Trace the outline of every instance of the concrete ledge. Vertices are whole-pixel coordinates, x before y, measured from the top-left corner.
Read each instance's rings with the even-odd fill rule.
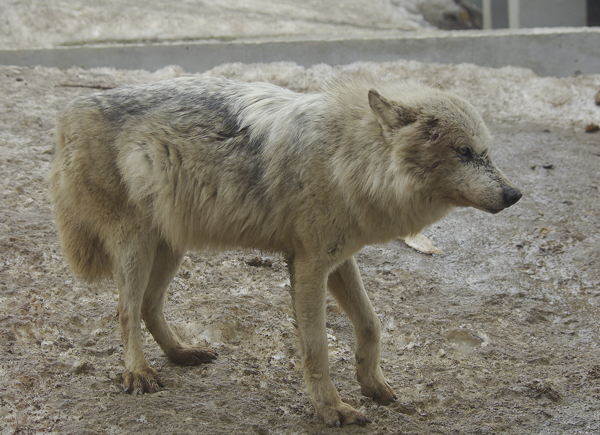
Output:
[[[541,76],[568,76],[574,74],[600,74],[600,28],[554,28],[549,29],[431,32],[390,36],[288,39],[237,40],[229,42],[213,41],[202,41],[147,44],[121,44],[63,47],[51,49],[13,50],[0,50],[0,64],[23,66],[39,65],[64,69],[79,66],[87,69],[97,67],[113,67],[121,69],[142,69],[153,71],[168,65],[179,65],[189,72],[202,72],[224,63],[233,62],[253,63],[260,62],[292,61],[307,67],[319,63],[341,65],[359,61],[385,62],[406,59],[428,62],[451,63],[471,63],[482,66],[499,67],[510,65],[529,68]]]

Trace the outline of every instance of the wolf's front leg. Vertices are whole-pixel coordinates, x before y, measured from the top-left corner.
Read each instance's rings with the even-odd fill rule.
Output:
[[[325,307],[327,271],[318,269],[324,267],[312,261],[304,261],[297,259],[289,263],[293,300],[303,358],[305,382],[317,413],[328,426],[340,426],[344,424],[356,424],[365,425],[368,421],[361,413],[350,406],[342,402],[338,393],[330,378],[329,371],[328,346],[326,332]]]
[[[328,288],[353,323],[356,337],[356,348],[357,378],[361,386],[361,390],[364,395],[371,397],[379,404],[386,405],[394,401],[396,397],[393,390],[384,377],[380,365],[381,344],[380,340],[381,332],[380,322],[373,308],[367,295],[355,260],[351,257],[331,273],[328,280]]]

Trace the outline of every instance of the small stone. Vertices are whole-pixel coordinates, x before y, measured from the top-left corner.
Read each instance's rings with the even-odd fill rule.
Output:
[[[75,374],[88,373],[92,373],[95,369],[95,367],[90,363],[86,361],[79,360],[74,363],[73,367],[73,371]]]

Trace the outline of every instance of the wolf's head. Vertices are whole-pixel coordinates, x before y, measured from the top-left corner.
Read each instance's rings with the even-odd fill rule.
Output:
[[[418,86],[413,89],[404,89],[401,102],[386,99],[375,90],[370,90],[368,94],[369,104],[381,128],[384,139],[391,147],[392,155],[423,189],[430,189],[432,197],[436,197],[454,206],[465,207],[471,206],[491,213],[496,213],[516,203],[522,196],[521,192],[509,182],[490,157],[492,138],[482,119],[468,102],[442,89]]]

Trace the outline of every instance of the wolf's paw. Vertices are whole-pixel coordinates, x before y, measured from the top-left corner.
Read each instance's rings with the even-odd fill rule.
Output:
[[[359,382],[361,386],[361,392],[364,396],[371,397],[378,405],[388,405],[397,399],[393,389],[385,379],[382,374],[379,374],[374,376],[365,376],[363,377],[359,376]]]
[[[371,397],[377,404],[382,405],[388,405],[393,402],[397,401],[397,397],[394,392],[394,391],[390,385],[386,382],[376,387],[361,387],[361,393],[365,396]]]
[[[164,385],[160,377],[156,371],[150,367],[148,367],[138,372],[132,372],[126,371],[123,375],[125,392],[135,395],[140,395],[146,393],[153,393],[159,391]]]
[[[342,402],[341,402],[336,406],[328,406],[318,411],[318,415],[322,418],[325,424],[332,427],[340,427],[344,425],[356,424],[362,426],[364,426],[372,421],[366,418],[363,414],[352,407]]]
[[[174,363],[187,366],[199,365],[203,363],[209,363],[216,359],[218,355],[215,351],[203,348],[196,348],[190,347],[182,348],[169,352],[168,357]]]

